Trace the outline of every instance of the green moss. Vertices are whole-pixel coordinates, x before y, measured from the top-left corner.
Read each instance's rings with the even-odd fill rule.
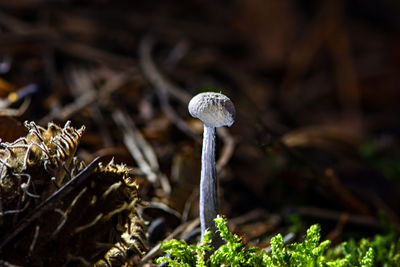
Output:
[[[331,259],[338,258],[346,258],[348,263],[346,266],[381,266],[385,267],[396,266],[400,266],[400,240],[395,233],[391,233],[384,236],[382,235],[377,235],[371,240],[364,238],[358,242],[351,240],[344,242],[339,246],[328,251],[327,257]],[[360,265],[356,264],[360,261]],[[373,263],[369,263],[372,261],[373,259]]]
[[[188,245],[185,241],[171,240],[162,243],[161,249],[171,255],[171,257],[161,257],[156,260],[157,263],[166,263],[170,266],[180,267],[189,266],[203,267],[208,266],[266,266],[270,267],[285,266],[292,266],[317,267],[321,266],[334,267],[345,267],[400,266],[400,241],[395,235],[381,236],[377,235],[373,240],[363,239],[358,242],[352,241],[344,242],[339,246],[329,249],[330,241],[328,240],[320,242],[320,226],[316,224],[311,226],[307,231],[304,241],[299,243],[284,244],[283,238],[281,234],[275,236],[270,240],[271,246],[270,251],[260,249],[256,247],[244,247],[239,237],[229,231],[226,225],[226,220],[219,215],[215,220],[218,231],[223,239],[226,243],[214,251],[209,258],[205,258],[206,252],[214,250],[211,246],[211,236],[209,231],[206,235],[203,242],[197,245]]]

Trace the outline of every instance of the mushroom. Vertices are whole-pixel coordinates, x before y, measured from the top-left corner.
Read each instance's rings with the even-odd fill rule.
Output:
[[[189,103],[188,109],[191,116],[200,119],[204,124],[201,171],[200,186],[200,199],[199,204],[201,231],[201,242],[207,229],[212,232],[213,244],[216,247],[222,244],[222,239],[216,234],[216,230],[214,220],[217,216],[218,212],[217,187],[215,157],[215,135],[216,127],[229,126],[233,125],[235,114],[235,109],[231,100],[226,96],[220,93],[207,92],[201,93],[193,97]]]

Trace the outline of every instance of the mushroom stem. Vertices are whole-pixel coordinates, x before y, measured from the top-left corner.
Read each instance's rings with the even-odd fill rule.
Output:
[[[222,242],[221,238],[216,232],[214,220],[217,216],[218,212],[217,183],[215,161],[215,134],[217,128],[205,125],[204,126],[203,140],[201,173],[200,186],[200,200],[199,204],[201,228],[201,241],[203,240],[205,232],[208,228],[212,233],[213,243],[215,247]]]
[[[200,119],[204,124],[201,173],[200,186],[200,198],[199,205],[201,228],[201,241],[203,241],[206,230],[210,230],[212,235],[212,246],[216,249],[224,243],[219,234],[216,233],[216,229],[214,221],[218,213],[217,180],[216,176],[215,155],[215,137],[216,127],[230,126],[234,123],[235,113],[235,109],[231,99],[220,93],[207,92],[209,93],[201,93],[193,97],[189,103],[188,110],[192,117]]]

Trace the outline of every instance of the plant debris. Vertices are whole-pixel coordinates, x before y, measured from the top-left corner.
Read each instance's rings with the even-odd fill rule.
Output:
[[[67,122],[63,128],[51,122],[46,129],[32,122],[24,123],[29,131],[26,137],[22,137],[11,143],[2,143],[0,152],[2,167],[0,183],[1,197],[1,211],[0,232],[2,237],[1,250],[4,260],[17,264],[48,265],[58,266],[67,263],[95,263],[99,266],[120,266],[134,255],[139,259],[147,249],[144,222],[136,209],[143,205],[138,195],[138,186],[125,165],[116,164],[112,161],[105,165],[97,159],[93,161],[86,167],[84,162],[80,161],[74,156],[85,128],[75,129]],[[21,257],[21,253],[28,256]]]

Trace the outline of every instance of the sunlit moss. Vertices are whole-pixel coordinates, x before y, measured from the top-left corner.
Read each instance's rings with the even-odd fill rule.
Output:
[[[219,216],[215,220],[216,227],[222,238],[226,243],[215,250],[207,260],[204,256],[206,251],[212,251],[211,242],[211,236],[209,232],[203,242],[197,245],[189,245],[185,241],[175,240],[166,241],[162,243],[161,249],[171,255],[171,257],[161,257],[156,260],[157,263],[166,263],[170,266],[194,266],[198,267],[211,266],[267,266],[271,267],[280,266],[327,266],[331,267],[350,266],[358,267],[383,266],[400,266],[400,241],[396,241],[395,236],[377,236],[371,241],[367,239],[363,239],[358,242],[353,241],[345,242],[336,247],[328,249],[330,245],[329,239],[320,243],[320,226],[316,224],[311,226],[307,231],[304,241],[299,243],[284,244],[282,235],[278,234],[271,239],[271,246],[270,250],[262,250],[256,247],[244,247],[239,237],[229,231],[226,225],[226,221],[223,217]]]

